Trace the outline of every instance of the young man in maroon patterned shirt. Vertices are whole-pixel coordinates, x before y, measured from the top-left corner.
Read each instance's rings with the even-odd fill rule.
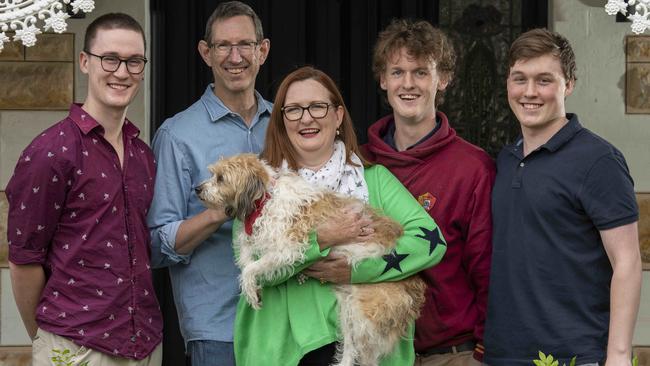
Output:
[[[149,235],[146,224],[146,215],[152,198],[155,170],[153,154],[145,143],[138,138],[139,130],[125,118],[126,110],[138,91],[146,64],[144,32],[138,22],[124,13],[105,14],[92,22],[86,31],[84,49],[79,56],[80,69],[88,78],[88,93],[83,105],[73,104],[67,117],[37,136],[22,153],[6,190],[9,203],[8,235],[10,269],[15,300],[29,336],[33,339],[33,365],[49,365],[54,350],[70,349],[78,364],[88,361],[90,365],[160,365],[162,356],[162,319],[153,288],[149,264]]]

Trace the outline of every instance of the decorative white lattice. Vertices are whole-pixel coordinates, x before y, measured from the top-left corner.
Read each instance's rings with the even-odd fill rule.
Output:
[[[45,31],[51,30],[57,33],[62,33],[66,31],[67,27],[66,19],[70,17],[66,11],[66,5],[71,3],[72,7],[72,12],[76,14],[80,10],[87,14],[95,8],[94,0],[0,0],[0,53],[4,47],[4,44],[12,39],[4,32],[14,31],[13,41],[21,40],[24,46],[29,47],[33,46],[37,40],[36,35],[42,33],[41,28]]]
[[[606,12],[610,15],[614,15],[620,12],[632,21],[631,29],[636,34],[644,33],[646,29],[650,29],[650,0],[609,0],[605,6]],[[629,14],[627,10],[628,6],[633,6],[634,12]]]

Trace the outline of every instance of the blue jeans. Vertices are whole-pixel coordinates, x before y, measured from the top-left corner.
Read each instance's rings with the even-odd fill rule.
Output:
[[[231,342],[223,342],[207,340],[197,340],[188,342],[188,352],[191,358],[191,366],[235,366],[235,361],[233,343]]]

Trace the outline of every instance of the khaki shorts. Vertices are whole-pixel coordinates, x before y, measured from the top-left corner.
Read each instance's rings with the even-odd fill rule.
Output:
[[[473,358],[473,351],[464,351],[462,352],[454,353],[436,354],[424,357],[420,356],[416,356],[415,366],[480,366],[481,363]]]
[[[68,339],[38,328],[36,336],[32,343],[32,366],[50,366],[57,365],[50,359],[57,355],[53,350],[69,350],[73,356],[74,365],[80,365],[87,361],[89,366],[160,366],[162,362],[162,343],[156,347],[152,353],[146,358],[142,360],[136,360],[112,356],[86,347],[77,345]]]

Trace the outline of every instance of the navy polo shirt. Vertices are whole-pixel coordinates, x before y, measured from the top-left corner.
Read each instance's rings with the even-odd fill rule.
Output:
[[[612,269],[598,232],[638,221],[638,210],[631,178],[624,158],[620,151],[603,139],[581,126],[576,115],[567,114],[568,123],[545,144],[523,158],[523,139],[502,149],[497,160],[497,174],[492,196],[493,234],[493,254],[485,336],[486,362],[492,366],[531,365],[540,350],[568,364],[571,357],[577,356],[577,365],[601,361],[605,359],[609,320],[609,295]]]

